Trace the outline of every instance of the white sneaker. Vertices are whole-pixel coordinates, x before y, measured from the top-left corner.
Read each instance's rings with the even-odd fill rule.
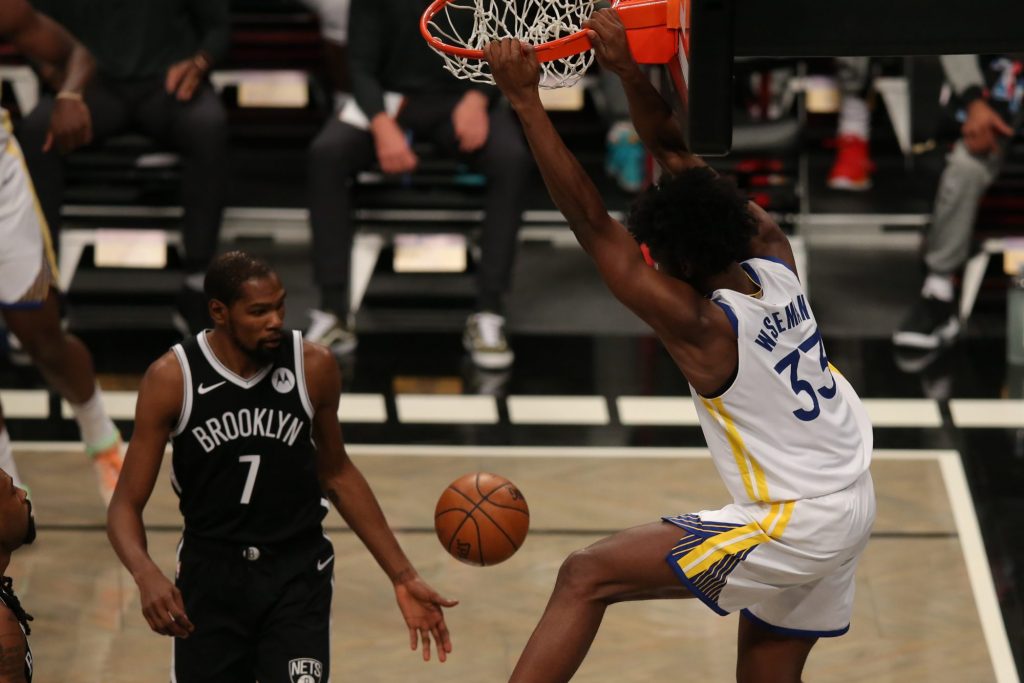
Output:
[[[499,315],[488,312],[480,312],[472,315],[467,319],[463,340],[464,348],[470,353],[473,363],[481,368],[491,370],[499,370],[507,368],[513,363],[514,354],[509,346],[504,332],[505,318]]]
[[[345,324],[333,313],[313,309],[309,311],[311,322],[304,336],[308,340],[328,347],[335,355],[342,356],[352,353],[358,345],[358,340],[350,320]]]

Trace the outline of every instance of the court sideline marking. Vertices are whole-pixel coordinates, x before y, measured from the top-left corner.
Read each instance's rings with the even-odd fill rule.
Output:
[[[959,453],[953,450],[876,449],[872,458],[879,460],[895,460],[936,461],[940,467],[965,562],[974,600],[997,683],[1020,683],[999,604],[975,509]],[[573,458],[618,459],[639,458],[670,459],[707,459],[711,457],[707,448],[687,447],[678,448],[658,447],[582,447],[394,445],[347,444],[346,449],[350,455],[358,457],[453,457],[483,459],[506,458]],[[41,452],[50,451],[80,451],[81,447],[77,442],[17,442],[12,444],[15,451]]]

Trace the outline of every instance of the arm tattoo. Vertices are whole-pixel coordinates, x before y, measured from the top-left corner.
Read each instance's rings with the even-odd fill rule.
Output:
[[[4,630],[12,632],[12,627],[19,629],[16,634],[11,633],[16,637],[5,637],[0,643],[0,681],[7,681],[20,682],[24,681],[26,651],[25,640],[15,617],[8,611],[4,618]]]

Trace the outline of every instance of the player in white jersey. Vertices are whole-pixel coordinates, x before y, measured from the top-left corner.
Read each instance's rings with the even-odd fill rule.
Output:
[[[101,496],[109,502],[123,461],[120,435],[105,410],[94,373],[91,355],[82,342],[62,329],[60,319],[60,301],[57,289],[57,271],[48,229],[40,210],[22,152],[12,133],[8,113],[0,108],[0,311],[9,330],[13,332],[47,381],[70,404],[98,478]],[[67,152],[91,139],[91,125],[88,110],[82,102],[82,93],[95,68],[91,55],[61,26],[33,9],[26,0],[0,0],[0,36],[39,65],[40,71],[59,92],[45,144]],[[20,485],[9,439],[0,410],[0,466]]]
[[[630,216],[629,231],[609,215],[596,188],[555,131],[538,95],[539,68],[534,50],[508,38],[484,48],[497,83],[517,113],[551,196],[614,295],[653,328],[690,384],[714,462],[734,501],[720,509],[672,516],[615,534],[569,556],[561,567],[552,596],[510,679],[518,683],[568,681],[581,663],[610,603],[658,598],[697,598],[721,615],[740,609],[737,679],[743,682],[798,682],[809,651],[819,636],[839,636],[848,629],[852,604],[854,568],[870,534],[876,504],[868,467],[872,446],[871,427],[854,389],[830,366],[814,316],[799,282],[789,241],[774,221],[688,150],[673,113],[633,61],[617,14],[603,10],[590,19],[591,39],[603,67],[621,76],[636,129],[667,175],[639,198]]]

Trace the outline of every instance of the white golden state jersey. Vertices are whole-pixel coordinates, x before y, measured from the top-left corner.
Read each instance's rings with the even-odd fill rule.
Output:
[[[738,336],[738,367],[733,381],[717,397],[702,397],[691,387],[700,422],[717,470],[736,503],[787,501],[821,496],[843,490],[855,482],[870,466],[873,438],[866,411],[854,389],[830,363],[813,314],[796,274],[780,261],[755,257],[740,264],[761,291],[752,297],[730,289],[715,290],[711,297],[727,314]]]

